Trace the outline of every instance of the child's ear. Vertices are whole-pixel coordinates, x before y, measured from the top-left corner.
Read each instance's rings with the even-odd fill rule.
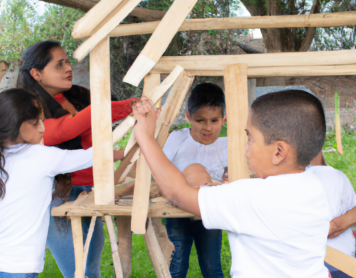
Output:
[[[41,82],[42,81],[41,74],[37,69],[33,68],[30,70],[31,77],[32,76],[37,82]]]
[[[226,123],[227,117],[225,116],[222,120],[222,125],[224,125]]]
[[[274,145],[275,147],[273,155],[272,162],[274,166],[278,166],[280,163],[284,161],[287,156],[289,151],[289,147],[287,143],[283,141],[278,141],[274,143]]]
[[[191,124],[191,119],[187,110],[185,113],[185,116],[188,122]]]

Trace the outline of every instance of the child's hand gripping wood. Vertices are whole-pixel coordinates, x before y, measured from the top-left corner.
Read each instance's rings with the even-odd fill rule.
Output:
[[[133,112],[134,116],[137,120],[137,123],[134,128],[134,133],[139,144],[142,152],[145,157],[154,177],[164,196],[168,199],[173,202],[181,208],[196,215],[200,216],[200,211],[198,201],[198,195],[199,189],[191,187],[182,174],[167,158],[158,144],[155,139],[156,115],[152,103],[144,98],[143,97],[141,103],[133,104]]]

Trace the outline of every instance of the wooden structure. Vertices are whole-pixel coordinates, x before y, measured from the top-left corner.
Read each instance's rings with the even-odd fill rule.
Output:
[[[199,19],[185,20],[197,0],[176,0],[161,21],[126,25],[119,25],[123,18],[131,12],[140,1],[136,0],[102,0],[74,26],[73,33],[74,38],[90,37],[74,52],[74,57],[80,60],[90,53],[93,147],[94,157],[94,191],[89,194],[84,192],[73,202],[69,202],[52,210],[52,216],[66,216],[71,218],[76,262],[76,278],[83,278],[88,241],[83,247],[80,217],[93,216],[91,231],[96,217],[105,217],[110,236],[116,277],[129,277],[131,268],[131,231],[144,235],[146,243],[157,277],[171,277],[168,270],[170,255],[172,251],[159,218],[176,217],[188,217],[192,215],[176,207],[162,197],[150,199],[151,173],[133,135],[120,166],[114,173],[113,169],[112,148],[113,144],[121,139],[133,125],[135,121],[130,115],[113,133],[111,129],[109,36],[117,36],[154,33],[125,77],[125,81],[137,85],[144,76],[144,94],[159,104],[159,100],[171,87],[171,90],[157,123],[156,138],[162,148],[167,138],[169,128],[176,117],[195,76],[223,76],[225,83],[226,107],[228,119],[235,119],[228,124],[229,177],[231,181],[249,177],[250,173],[244,156],[246,139],[244,130],[249,107],[248,92],[248,78],[280,76],[356,75],[356,50],[323,52],[257,54],[226,56],[203,56],[161,57],[175,33],[181,30],[201,30],[212,29],[247,28],[318,27],[352,25],[356,24],[356,12],[326,14],[239,18]],[[329,248],[326,261],[356,278],[356,260],[351,258],[346,260],[335,249]],[[132,166],[137,161],[135,185],[131,182],[116,186],[115,192],[115,184],[125,182]],[[119,242],[117,247],[111,216],[116,216]],[[159,77],[168,75],[165,81],[161,83]],[[117,197],[134,193],[132,197]]]

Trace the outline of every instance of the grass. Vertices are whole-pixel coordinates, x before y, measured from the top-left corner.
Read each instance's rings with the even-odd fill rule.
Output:
[[[344,155],[340,155],[337,151],[324,153],[326,161],[329,165],[344,172],[349,178],[356,190],[356,172],[354,171],[356,162],[356,137],[351,129],[344,129],[342,132],[342,139]],[[143,236],[139,235],[133,235],[132,258],[132,270],[131,277],[150,278],[156,277],[155,273],[149,258],[144,241]],[[112,264],[111,250],[109,238],[107,234],[106,226],[104,226],[105,236],[105,240],[101,262],[101,278],[108,278],[114,277]],[[40,274],[40,278],[63,278],[49,250],[47,249],[46,254],[44,271]],[[227,233],[223,231],[223,241],[221,253],[221,259],[224,273],[224,277],[231,277],[229,273],[231,265],[231,256]],[[202,278],[195,248],[193,245],[190,258],[190,266],[187,277],[190,278]],[[335,132],[328,131],[323,149],[329,151],[336,148]],[[119,148],[124,148],[130,136],[127,136],[114,147]],[[191,126],[188,124],[181,124],[171,129],[179,129]],[[222,129],[220,136],[226,136],[227,130],[226,125]]]

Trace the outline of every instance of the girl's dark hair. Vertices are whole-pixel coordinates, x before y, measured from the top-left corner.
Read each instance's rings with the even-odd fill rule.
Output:
[[[222,107],[222,115],[224,118],[225,110],[225,98],[223,90],[217,85],[212,83],[200,83],[194,87],[191,94],[188,99],[188,112],[191,118],[193,113],[205,106],[214,107]]]
[[[48,94],[36,80],[31,76],[30,71],[34,68],[41,72],[52,59],[51,52],[53,48],[61,47],[60,42],[50,41],[42,41],[28,47],[25,51],[21,57],[23,61],[23,66],[21,67],[19,76],[17,82],[17,87],[22,88],[30,92],[35,94],[40,97],[43,103],[44,114],[46,118],[52,118],[61,110],[63,110],[61,106],[52,96]]]
[[[27,120],[37,119],[42,114],[42,103],[39,97],[23,89],[9,89],[0,93],[0,178],[0,199],[3,199],[5,195],[5,184],[8,178],[8,174],[4,168],[5,164],[4,145],[7,141],[15,141],[19,135],[19,130],[23,122]]]

